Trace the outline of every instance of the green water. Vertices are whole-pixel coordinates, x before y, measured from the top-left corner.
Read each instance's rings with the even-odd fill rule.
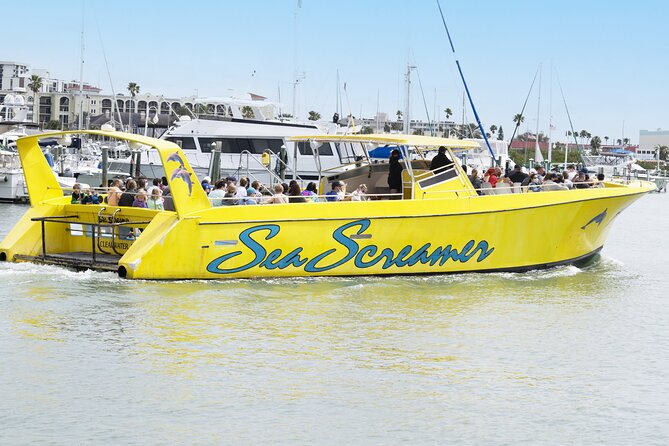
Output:
[[[384,278],[161,282],[126,282],[109,273],[78,272],[28,264],[0,264],[0,402],[0,445],[345,444],[547,444],[666,445],[669,441],[669,328],[667,254],[669,248],[667,195],[650,195],[630,207],[617,220],[600,259],[587,268],[565,267],[523,274],[488,274]],[[4,205],[0,208],[0,235],[4,235],[27,207]]]

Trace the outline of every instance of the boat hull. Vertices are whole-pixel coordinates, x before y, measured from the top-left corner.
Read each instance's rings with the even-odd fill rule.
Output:
[[[403,199],[212,207],[204,190],[192,181],[196,176],[178,145],[135,135],[91,131],[87,133],[118,137],[157,148],[168,179],[175,212],[128,207],[73,204],[58,183],[37,144],[37,136],[20,139],[18,145],[32,207],[0,244],[0,260],[40,262],[118,271],[119,276],[134,279],[204,279],[422,274],[504,271],[519,271],[587,260],[602,248],[614,219],[630,204],[656,187],[651,183],[637,180],[626,184],[604,183],[602,187],[572,190],[477,195],[463,172],[456,168],[440,173],[416,171],[415,181],[404,182]],[[361,166],[354,182],[371,176],[369,167]],[[420,144],[433,143],[428,137],[413,137]],[[451,142],[440,138],[437,145]]]
[[[557,193],[527,194],[530,202],[521,207],[508,208],[509,200],[502,196],[476,197],[471,200],[444,200],[295,204],[279,206],[244,206],[213,209],[194,219],[175,221],[169,232],[157,231],[147,237],[142,250],[129,249],[119,263],[119,272],[123,277],[142,279],[198,279],[423,274],[507,271],[522,271],[584,261],[602,249],[614,218],[643,193],[601,197],[589,192],[567,191]],[[581,199],[562,201],[568,194],[578,194]],[[548,195],[554,195],[554,203],[545,203]]]

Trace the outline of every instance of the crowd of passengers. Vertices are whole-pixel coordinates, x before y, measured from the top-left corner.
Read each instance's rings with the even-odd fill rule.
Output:
[[[100,204],[104,203],[114,206],[121,206],[136,207],[160,210],[174,210],[166,177],[152,179],[150,187],[148,178],[141,178],[137,179],[129,178],[125,180],[119,179],[109,180],[106,196],[99,195],[96,190],[90,188],[83,190],[80,184],[74,184],[71,199],[71,203],[76,204]]]
[[[363,183],[351,193],[346,193],[346,184],[341,181],[334,181],[331,185],[331,190],[322,196],[318,196],[317,185],[311,181],[303,191],[297,180],[292,180],[288,183],[275,184],[271,189],[258,180],[252,181],[243,176],[239,181],[233,176],[218,180],[213,186],[209,177],[205,177],[200,184],[213,206],[224,206],[293,203],[311,203],[319,201],[365,201],[369,199],[367,186]],[[531,169],[527,174],[519,164],[513,169],[504,173],[500,167],[490,168],[481,176],[475,168],[468,177],[479,195],[490,193],[498,193],[503,188],[507,188],[510,193],[513,186],[520,186],[520,191],[537,192],[603,187],[604,174],[598,174],[596,180],[590,177],[587,169],[576,170],[575,165],[570,165],[564,172],[548,172],[541,166]],[[121,180],[117,179],[109,181],[107,197],[100,196],[93,188],[83,190],[80,184],[74,184],[70,203],[87,204],[100,204],[104,203],[114,206],[124,206],[175,211],[167,178],[153,178],[150,186],[147,178]],[[399,153],[396,149],[391,155],[388,181],[391,194],[401,192],[401,174],[402,168],[399,163]],[[441,150],[430,166],[432,170],[448,167],[454,163],[448,161]]]
[[[332,190],[319,197],[316,184],[311,181],[303,191],[297,180],[274,185],[271,189],[258,181],[251,181],[243,176],[239,181],[233,176],[218,180],[213,186],[208,176],[200,183],[213,206],[223,206],[292,203],[311,203],[319,201],[364,201],[368,199],[366,185],[362,184],[353,192],[347,194],[345,182],[337,181],[332,182]],[[100,195],[92,188],[82,190],[82,185],[74,184],[70,202],[74,204],[108,204],[114,206],[138,207],[159,210],[175,211],[167,178],[153,178],[150,187],[148,178],[113,179],[109,182],[106,196]]]
[[[596,178],[592,178],[585,167],[578,171],[573,163],[563,172],[546,171],[543,166],[538,166],[529,170],[529,172],[524,172],[522,166],[517,165],[505,174],[500,167],[489,168],[481,177],[479,172],[475,168],[468,176],[473,186],[480,196],[492,190],[498,190],[502,188],[512,188],[519,185],[522,191],[534,192],[595,188],[604,187],[604,174],[597,174]]]
[[[367,185],[361,184],[353,193],[347,194],[345,182],[337,181],[332,182],[332,190],[319,198],[316,183],[310,182],[303,191],[297,180],[292,180],[288,183],[277,183],[271,189],[258,180],[252,181],[245,177],[240,178],[239,183],[235,177],[229,177],[219,180],[212,186],[209,177],[205,177],[201,184],[208,196],[213,206],[252,205],[261,204],[300,203],[311,203],[321,201],[362,201],[367,199]]]

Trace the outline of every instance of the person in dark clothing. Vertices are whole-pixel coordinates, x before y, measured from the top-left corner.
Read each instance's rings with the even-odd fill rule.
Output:
[[[446,166],[450,167],[454,163],[446,156],[446,148],[442,146],[439,149],[438,153],[431,161],[430,170],[436,170]]]
[[[306,198],[302,195],[302,191],[297,181],[293,180],[289,185],[288,198],[289,203],[305,203],[307,202]]]
[[[514,183],[523,183],[523,182],[528,176],[527,174],[523,173],[521,169],[522,169],[521,165],[517,164],[516,164],[514,168],[512,173],[510,174],[508,178]]]
[[[126,206],[131,207],[135,199],[135,195],[137,191],[137,183],[133,180],[128,180],[125,191],[120,197],[118,205],[121,206]]]
[[[389,160],[389,167],[388,184],[390,189],[390,193],[397,193],[401,192],[402,186],[402,173],[403,167],[400,161],[400,154],[399,150],[395,149],[391,152]]]

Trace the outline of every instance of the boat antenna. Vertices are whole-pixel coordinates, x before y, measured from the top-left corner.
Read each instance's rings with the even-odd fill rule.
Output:
[[[439,0],[436,1],[442,20],[453,54],[456,55],[456,64],[468,98],[478,125],[492,158],[494,166],[498,165],[497,160],[490,144],[476,109],[461,68],[460,63],[457,57],[455,50],[444,16]]]
[[[113,111],[116,104],[116,95],[113,84],[105,49],[104,44],[100,30],[98,25],[97,29],[102,51],[107,73],[109,80],[113,98],[112,103],[112,113],[111,117],[112,121],[112,125],[114,125],[114,129],[116,129],[114,120],[114,116]],[[123,126],[123,121],[119,110],[116,106],[116,110],[118,114],[120,124],[122,129]]]
[[[347,122],[347,132],[345,133],[348,133],[348,128],[351,128],[350,124],[352,123],[352,133],[355,134],[356,130],[355,119],[353,115],[347,90],[347,84],[348,83],[344,82],[343,87],[343,89],[346,100],[348,106],[349,114],[349,118]]]
[[[585,166],[585,161],[582,154],[582,149],[579,148],[577,139],[576,138],[576,134],[569,111],[567,105],[565,97],[561,84],[559,76],[556,68],[556,74],[558,79],[558,83],[565,108],[569,122],[572,134],[574,138],[575,144],[578,150],[580,160]],[[564,149],[567,150],[567,147]]]
[[[538,66],[529,90],[522,107],[520,115],[521,117],[524,115],[524,111],[536,80],[539,72],[539,68]],[[519,121],[515,127],[513,132],[507,148],[507,154],[511,147],[511,146],[517,131],[520,126],[520,125]]]
[[[430,116],[422,84],[421,79],[417,65],[413,65],[417,68],[415,68],[418,79],[419,87],[420,88],[424,106],[428,122],[429,123],[431,123]],[[430,126],[430,131],[432,135],[432,126]],[[414,62],[415,64],[415,59]]]

